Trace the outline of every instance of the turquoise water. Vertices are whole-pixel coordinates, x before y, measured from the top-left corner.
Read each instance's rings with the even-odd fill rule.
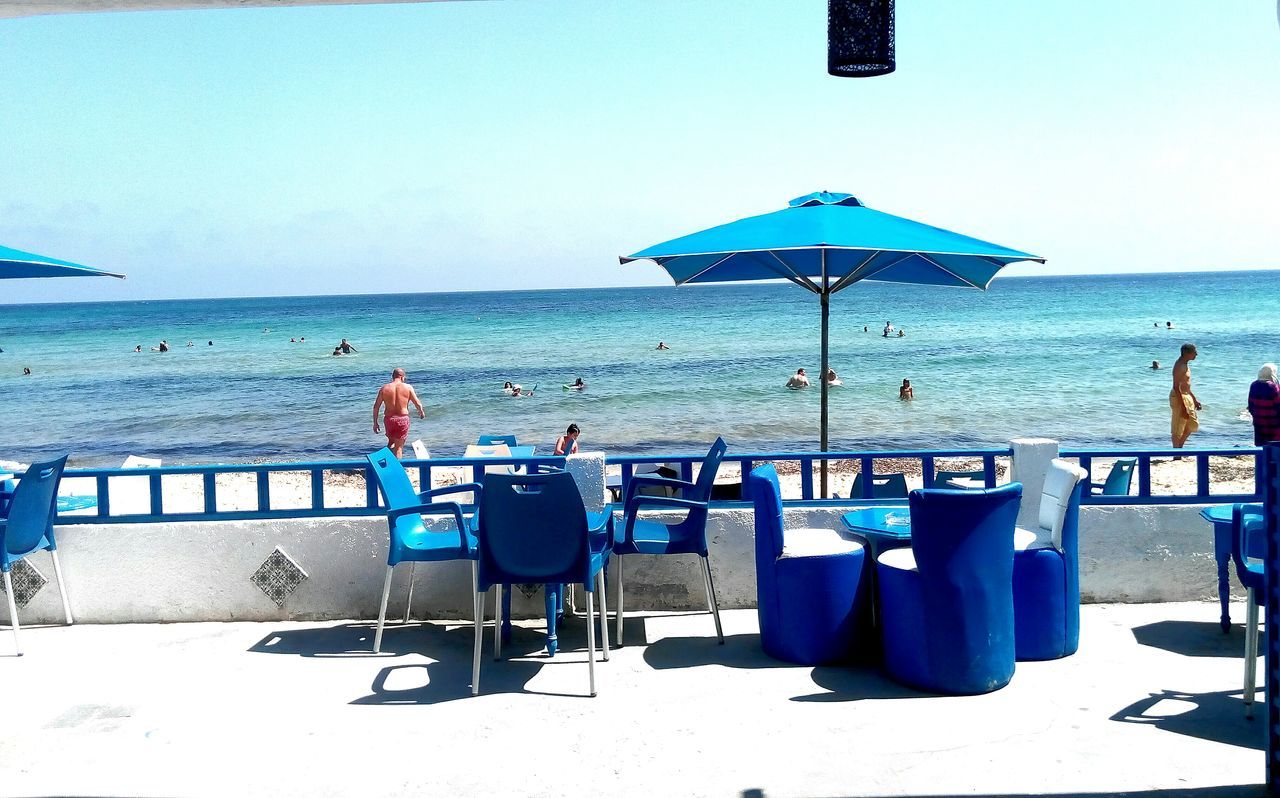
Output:
[[[692,451],[720,433],[738,450],[817,449],[818,390],[788,391],[781,386],[797,367],[819,372],[817,298],[788,284],[672,288],[212,300],[0,307],[0,408],[0,459],[30,460],[48,451],[71,451],[77,464],[118,464],[127,453],[162,457],[169,463],[353,457],[381,445],[370,424],[373,396],[394,366],[404,366],[428,408],[428,419],[412,426],[435,454],[457,454],[481,432],[514,432],[524,441],[549,445],[570,421],[583,427],[582,445],[619,452]],[[1206,406],[1194,445],[1250,445],[1251,427],[1243,413],[1247,390],[1261,362],[1280,360],[1280,272],[998,279],[989,292],[873,284],[855,285],[831,301],[832,364],[845,382],[831,393],[832,448],[968,447],[1004,444],[1011,436],[1051,436],[1073,446],[1167,445],[1169,369],[1184,339],[1196,342],[1202,354],[1194,367],[1195,390]],[[507,378],[538,389],[533,397],[513,400],[499,390]],[[911,378],[918,399],[909,405],[896,399],[902,378]],[[345,336],[360,352],[333,358],[332,347]],[[904,339],[879,336],[886,319],[907,331]],[[174,348],[169,353],[131,352],[138,343],[146,350],[163,338]],[[580,375],[589,385],[580,395],[559,388]]]

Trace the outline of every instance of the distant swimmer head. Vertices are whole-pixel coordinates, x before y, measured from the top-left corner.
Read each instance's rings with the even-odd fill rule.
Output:
[[[1166,328],[1172,329],[1173,325],[1171,321],[1166,321]]]
[[[1277,366],[1273,363],[1265,363],[1260,369],[1258,373],[1258,379],[1260,380],[1272,382],[1277,382]]]
[[[505,381],[504,384],[503,389],[506,390],[510,390],[512,387],[512,383],[509,381]]]
[[[30,368],[28,367],[24,367],[23,370],[23,375],[26,376],[30,376],[32,373]]]
[[[1153,370],[1157,370],[1161,368],[1160,364],[1158,360],[1153,360],[1150,368]]]

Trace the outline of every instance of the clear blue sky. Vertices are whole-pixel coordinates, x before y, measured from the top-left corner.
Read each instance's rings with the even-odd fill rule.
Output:
[[[874,207],[1044,255],[1048,266],[1013,269],[1058,273],[1277,267],[1280,236],[1280,33],[1272,0],[965,0],[898,0],[898,72],[886,77],[851,81],[825,75],[825,0],[495,0],[490,2],[76,15],[0,21],[0,243],[130,274],[128,280],[5,281],[0,302],[662,284],[665,276],[651,263],[620,267],[615,256],[713,224],[782,207],[790,197],[822,189],[850,191]]]

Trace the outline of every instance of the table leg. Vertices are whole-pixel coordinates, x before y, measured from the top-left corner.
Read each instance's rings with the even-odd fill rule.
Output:
[[[511,618],[511,592],[512,586],[508,585],[500,586],[503,617],[501,632],[502,639],[504,643],[509,643],[512,635]]]
[[[1218,589],[1221,611],[1220,625],[1224,634],[1230,631],[1231,623],[1229,612],[1230,586],[1229,565],[1230,559],[1218,559]]]
[[[547,619],[547,636],[546,645],[549,656],[554,656],[558,649],[557,627],[558,623],[558,611],[564,586],[557,584],[544,584]]]

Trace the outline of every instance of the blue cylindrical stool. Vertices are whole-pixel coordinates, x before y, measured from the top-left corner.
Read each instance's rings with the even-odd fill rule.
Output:
[[[864,580],[867,554],[862,543],[847,539],[836,529],[784,529],[780,493],[775,468],[769,464],[752,470],[747,484],[754,503],[758,613],[763,650],[772,657],[802,665],[815,665],[847,661],[855,653],[862,636],[867,591]]]

